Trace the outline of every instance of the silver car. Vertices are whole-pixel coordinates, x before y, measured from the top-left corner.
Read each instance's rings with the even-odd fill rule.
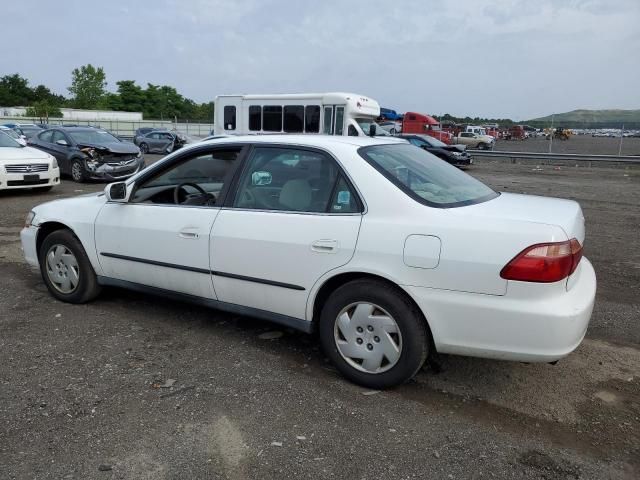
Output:
[[[156,153],[165,154],[170,153],[182,147],[186,142],[186,138],[183,136],[175,132],[155,130],[143,135],[136,136],[134,139],[134,143],[139,146],[140,150],[144,153]]]

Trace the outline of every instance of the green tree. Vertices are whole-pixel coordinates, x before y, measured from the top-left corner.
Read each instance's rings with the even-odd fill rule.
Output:
[[[34,102],[31,106],[27,108],[26,116],[31,117],[37,117],[40,119],[40,123],[48,123],[48,119],[51,117],[57,118],[61,118],[62,114],[58,106],[52,105],[48,100],[44,100]]]
[[[49,103],[54,106],[63,106],[66,100],[62,95],[58,95],[51,92],[49,88],[43,85],[37,85],[33,90],[33,100],[38,102],[41,101],[45,101]]]
[[[0,78],[0,105],[8,107],[11,106],[22,106],[30,104],[33,99],[34,99],[33,92],[28,85],[28,80],[16,73],[12,75],[6,75]]]
[[[75,108],[93,109],[98,108],[104,104],[106,93],[106,76],[102,67],[97,68],[89,64],[72,70],[72,85],[68,89],[73,97],[72,103]]]

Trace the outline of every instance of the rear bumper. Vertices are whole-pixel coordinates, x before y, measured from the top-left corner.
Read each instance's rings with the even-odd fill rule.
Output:
[[[34,174],[39,176],[38,180],[25,180],[23,176],[32,174],[18,173],[5,173],[0,170],[0,190],[6,190],[32,188],[45,187],[58,185],[60,182],[60,172],[59,168],[54,168],[43,172],[38,172]]]
[[[406,286],[404,288],[415,300],[427,319],[433,335],[437,352],[516,361],[537,362],[552,362],[569,354],[580,344],[585,335],[593,308],[596,290],[596,279],[594,270],[587,258],[582,259],[579,276],[567,292],[565,288],[566,280],[557,284],[533,284],[521,282],[510,282],[505,296],[486,295]]]

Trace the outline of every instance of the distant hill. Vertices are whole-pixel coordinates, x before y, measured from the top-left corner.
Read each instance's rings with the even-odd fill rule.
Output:
[[[526,123],[533,126],[549,126],[553,120],[554,125],[572,128],[619,128],[623,125],[627,128],[640,128],[640,109],[632,110],[621,110],[617,109],[603,110],[586,110],[582,109],[529,120]]]

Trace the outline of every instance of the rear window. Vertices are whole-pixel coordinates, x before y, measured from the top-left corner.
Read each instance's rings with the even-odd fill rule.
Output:
[[[498,197],[498,193],[474,178],[422,149],[408,144],[399,144],[395,145],[380,145],[360,148],[359,153],[364,159],[394,184],[412,198],[425,205],[442,208],[451,208],[479,203]]]

